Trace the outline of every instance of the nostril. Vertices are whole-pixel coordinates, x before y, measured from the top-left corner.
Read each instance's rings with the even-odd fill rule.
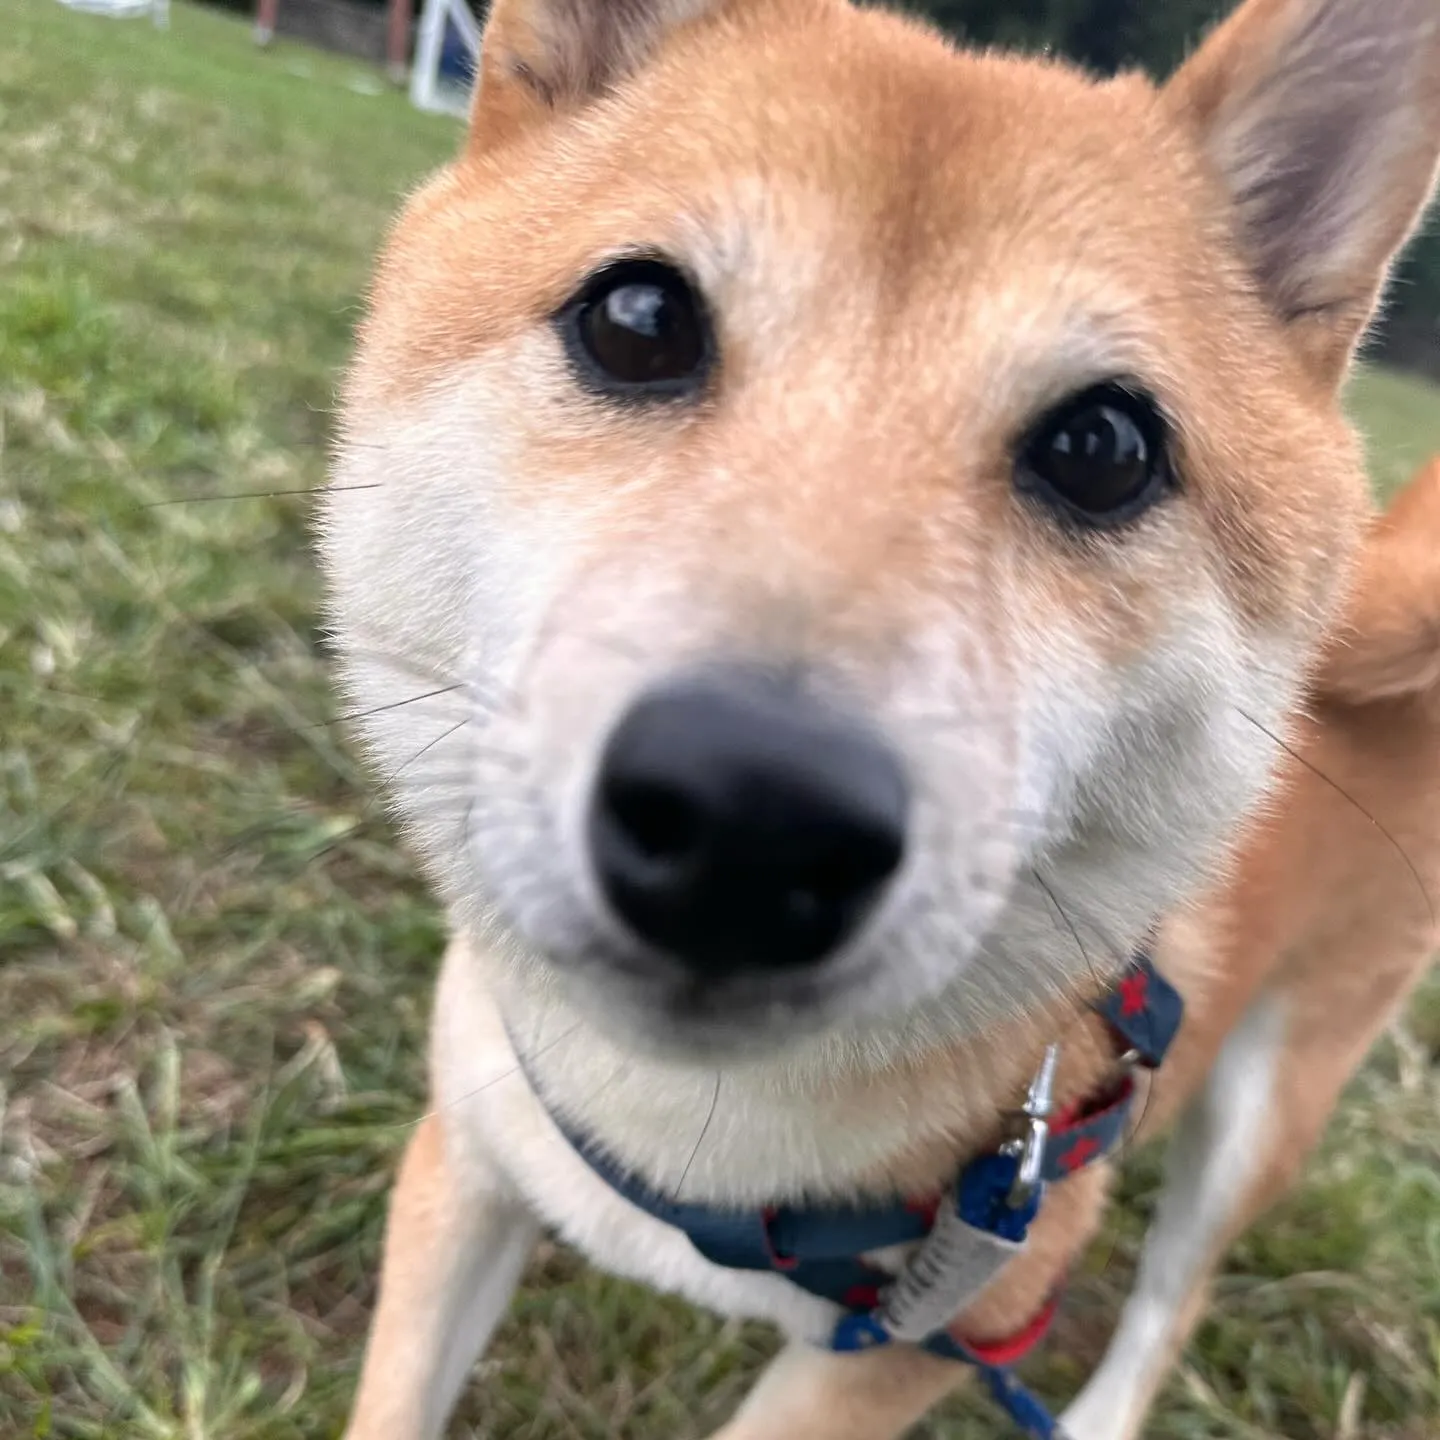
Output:
[[[865,902],[899,867],[902,857],[902,847],[898,840],[877,834],[872,836],[857,833],[848,836],[845,846],[794,870],[785,893],[784,907],[790,918],[797,923],[809,923],[820,917]]]
[[[857,931],[901,866],[906,845],[909,786],[899,755],[862,724],[770,676],[742,671],[720,671],[656,688],[639,699],[619,720],[602,753],[587,831],[596,880],[611,912],[634,936],[701,974],[716,975],[814,964],[836,951]]]
[[[612,817],[639,856],[649,862],[681,865],[693,858],[701,847],[703,836],[703,816],[695,802],[675,786],[653,781],[615,779],[605,787],[605,803]]]

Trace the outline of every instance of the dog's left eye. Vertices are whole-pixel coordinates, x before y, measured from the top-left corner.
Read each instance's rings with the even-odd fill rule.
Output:
[[[676,268],[661,260],[641,258],[616,262],[593,276],[557,317],[570,357],[581,379],[592,388],[611,395],[647,396],[682,395],[698,391],[704,384],[713,351],[711,328],[703,301],[691,282]]]
[[[1075,519],[1098,525],[1116,525],[1133,518],[1162,495],[1169,477],[1166,426],[1153,400],[1116,382],[1082,391],[1045,416],[1022,445],[1017,462],[1017,484]]]

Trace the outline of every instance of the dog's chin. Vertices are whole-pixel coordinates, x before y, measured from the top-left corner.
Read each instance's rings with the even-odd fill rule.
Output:
[[[898,1026],[937,990],[934,977],[906,976],[901,958],[887,946],[879,945],[785,973],[740,971],[720,977],[699,977],[663,957],[588,947],[584,952],[549,949],[531,956],[566,995],[570,1007],[621,1049],[669,1064],[707,1067],[784,1062],[832,1044],[863,1044],[868,1034]]]
[[[577,1020],[626,1052],[678,1066],[771,1065],[845,1052],[888,1053],[916,1031],[933,1038],[981,1027],[994,1015],[983,994],[961,995],[978,976],[987,937],[1003,914],[1010,884],[992,883],[970,895],[952,896],[943,925],[933,923],[938,907],[925,903],[914,880],[897,888],[850,943],[817,963],[778,968],[737,965],[703,971],[634,941],[584,884],[564,883],[552,875],[550,884],[511,891],[492,884],[457,907],[456,919],[475,918],[493,953],[506,958],[512,975],[541,997],[558,998]]]

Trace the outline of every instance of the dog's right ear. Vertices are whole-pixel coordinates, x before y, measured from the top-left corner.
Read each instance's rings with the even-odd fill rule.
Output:
[[[1377,302],[1394,255],[1410,233],[1430,192],[1440,156],[1440,0],[1246,0],[1172,79],[1166,95],[1195,133],[1230,193],[1242,246],[1259,288],[1323,383],[1338,384]]]
[[[470,149],[489,149],[529,127],[602,94],[642,66],[671,33],[735,4],[738,0],[493,0],[484,32],[478,81],[471,117]]]

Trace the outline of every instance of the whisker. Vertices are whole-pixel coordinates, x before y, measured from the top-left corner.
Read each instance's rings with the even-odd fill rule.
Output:
[[[411,1121],[401,1122],[396,1128],[412,1128],[428,1120],[436,1117],[472,1099],[496,1085],[522,1071],[523,1065],[517,1062],[514,1066],[483,1084],[455,1098],[437,1109],[433,1109]],[[584,1024],[583,1020],[577,1022],[554,1040],[533,1053],[529,1058],[533,1061],[548,1053],[580,1030]]]
[[[322,728],[329,725],[347,723],[382,713],[393,711],[415,703],[453,693],[463,689],[463,685],[453,684],[410,697],[405,700],[389,703],[364,710],[347,713],[303,727],[307,729]]]
[[[717,1113],[723,1074],[717,1070],[711,1102],[705,1121],[672,1195],[672,1200],[678,1204],[681,1191]]]
[[[347,438],[340,441],[332,434],[320,437],[307,437],[290,442],[297,448],[316,450],[321,449],[342,455],[362,451],[384,454],[394,452],[394,443],[387,441],[367,441]],[[311,412],[320,415],[335,415],[339,413],[321,410]]]
[[[356,822],[320,849],[306,858],[296,872],[297,874],[340,850],[376,820],[388,823],[390,816],[375,814],[376,808],[386,800],[385,789],[395,785],[406,770],[421,759],[426,753],[470,723],[468,716],[432,739],[384,780],[382,788],[370,797]]]
[[[140,504],[132,508],[139,511],[189,504],[318,495],[383,488],[378,482],[370,484],[334,486],[305,487],[272,491],[236,492],[221,494],[166,498],[168,499]]]
[[[401,765],[384,778],[381,783],[382,790],[397,785],[403,775],[429,752],[471,723],[468,715],[433,738]],[[364,815],[368,816],[376,804],[381,802],[383,795],[378,793],[368,802]]]
[[[461,678],[448,674],[445,667],[424,656],[409,655],[365,643],[363,636],[348,636],[340,650],[343,656],[374,660],[404,672],[422,681],[469,691],[471,701],[477,710],[494,718],[507,708],[521,715],[524,711],[523,696],[512,687],[491,676]]]
[[[1404,848],[1385,826],[1353,796],[1283,739],[1237,705],[1236,711],[1289,756],[1311,774],[1322,781],[1366,819],[1384,838],[1400,857],[1412,876],[1427,908],[1430,924],[1435,925],[1436,913],[1432,898],[1418,869]]]
[[[1033,866],[1030,869],[1031,876],[1047,898],[1074,940],[1078,950],[1088,969],[1092,979],[1097,985],[1101,984],[1100,978],[1081,938],[1078,930],[1061,904],[1053,888],[1042,876],[1037,867]]]
[[[344,655],[379,661],[431,684],[451,684],[461,687],[464,682],[459,678],[443,672],[441,665],[429,661],[423,656],[408,655],[362,643],[355,643],[356,637],[347,637],[344,646]],[[327,639],[327,647],[333,648],[333,639]]]

